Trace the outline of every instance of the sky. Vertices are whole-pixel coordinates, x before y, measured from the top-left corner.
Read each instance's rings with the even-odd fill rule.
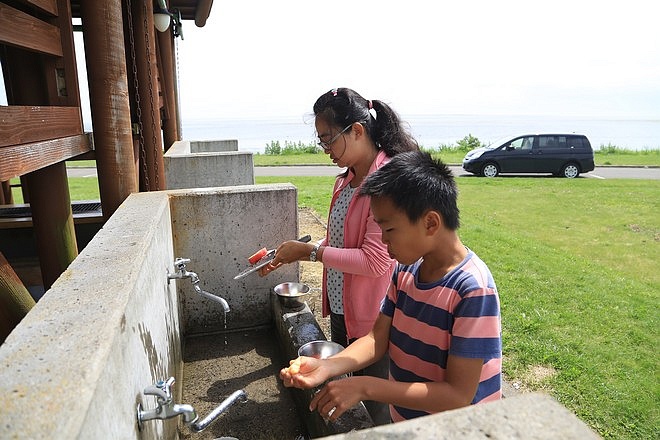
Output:
[[[177,38],[179,90],[182,119],[253,119],[303,118],[309,121],[313,103],[323,93],[335,87],[351,87],[367,99],[378,99],[387,103],[403,116],[416,115],[539,115],[623,119],[660,120],[660,32],[657,25],[656,0],[630,0],[624,3],[611,0],[407,0],[281,0],[215,0],[205,27],[199,28],[190,19],[183,22],[184,39]],[[86,89],[86,76],[79,63],[81,88]],[[81,36],[77,35],[77,54],[84,54]],[[83,102],[85,115],[89,112],[87,102]],[[0,95],[0,104],[6,104],[6,98]]]
[[[366,98],[383,100],[402,115],[440,114],[509,115],[547,115],[625,119],[660,119],[660,38],[655,1],[565,0],[544,1],[350,0],[321,1],[317,0],[215,0],[205,27],[197,28],[193,21],[183,21],[184,40],[177,39],[179,87],[182,118],[267,119],[310,114],[313,103],[323,93],[335,87],[350,87]]]

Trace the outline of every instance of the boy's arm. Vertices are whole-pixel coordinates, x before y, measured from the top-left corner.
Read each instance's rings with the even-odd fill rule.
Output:
[[[336,355],[332,356],[331,360],[341,366],[340,370],[342,375],[343,374],[362,369],[381,359],[387,351],[389,342],[389,335],[392,319],[382,313],[379,313],[370,332],[366,335],[358,339]]]
[[[445,382],[421,382],[409,383],[388,381],[392,387],[378,385],[370,388],[367,399],[380,401],[407,408],[421,410],[433,413],[458,408],[469,405],[473,400],[478,386],[484,359],[467,358],[449,355],[447,362]]]
[[[394,405],[433,413],[463,407],[469,405],[474,397],[477,389],[484,359],[465,358],[449,355],[445,382],[416,382],[412,383],[398,382],[367,376],[356,376],[346,379],[331,382],[318,393],[310,404],[310,410],[317,409],[320,414],[334,421],[348,409],[361,400],[373,400]]]
[[[370,333],[350,344],[347,348],[327,359],[322,360],[304,357],[300,357],[295,360],[290,361],[290,366],[280,371],[280,376],[286,387],[311,388],[331,378],[362,369],[383,357],[387,350],[389,342],[389,331],[392,319],[380,312]]]

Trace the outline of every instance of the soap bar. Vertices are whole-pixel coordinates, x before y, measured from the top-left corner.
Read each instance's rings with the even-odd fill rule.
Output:
[[[262,248],[248,258],[249,263],[253,265],[256,263],[267,254],[267,250],[266,248]]]

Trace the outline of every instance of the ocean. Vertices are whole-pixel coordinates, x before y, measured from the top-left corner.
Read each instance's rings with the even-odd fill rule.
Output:
[[[639,120],[599,119],[541,116],[448,115],[401,115],[413,135],[421,145],[427,148],[436,148],[440,145],[453,144],[468,135],[476,136],[482,144],[489,144],[505,137],[526,133],[561,132],[585,134],[590,140],[594,149],[609,145],[632,150],[660,149],[660,120]],[[274,141],[279,141],[282,147],[285,141],[307,143],[316,142],[313,119],[301,116],[270,119],[216,119],[212,120],[194,119],[182,119],[182,138],[187,141],[237,139],[240,151],[246,151],[263,153],[267,145]]]

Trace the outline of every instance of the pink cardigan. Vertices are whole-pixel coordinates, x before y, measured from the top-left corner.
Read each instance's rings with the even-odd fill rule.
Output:
[[[329,316],[330,310],[326,289],[327,279],[327,267],[344,272],[343,303],[347,334],[350,339],[366,335],[371,329],[379,312],[381,302],[387,291],[395,265],[395,260],[389,258],[386,245],[381,242],[381,229],[375,222],[370,209],[370,197],[360,196],[356,193],[349,204],[344,225],[344,248],[324,247],[322,261],[324,266],[323,275],[323,316]],[[331,207],[333,206],[341,190],[352,181],[354,174],[349,170],[348,175],[338,177],[334,185]],[[380,151],[369,169],[369,175],[390,160],[384,152]],[[327,247],[328,235],[320,244]]]

